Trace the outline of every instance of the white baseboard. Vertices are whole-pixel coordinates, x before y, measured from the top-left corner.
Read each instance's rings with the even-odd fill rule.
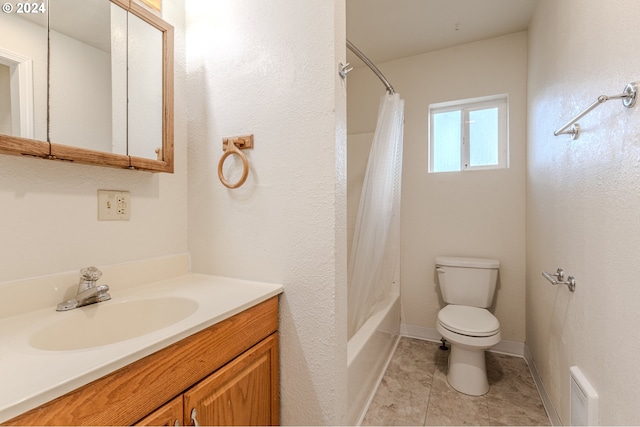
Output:
[[[400,329],[401,336],[404,336],[436,342],[440,342],[442,337],[437,331],[436,329],[432,328],[422,327],[413,325],[401,324]],[[498,344],[488,351],[523,357],[524,357],[525,346],[524,343],[504,340],[501,340]]]
[[[513,356],[524,357],[524,351],[525,345],[524,343],[504,340],[502,340],[496,345],[487,351],[505,354]]]
[[[441,341],[441,335],[433,328],[422,327],[413,325],[401,324],[400,327],[400,334],[407,337],[420,339],[424,340],[437,342]]]
[[[528,365],[538,391],[552,426],[562,426],[561,421],[553,404],[546,390],[536,367],[531,353],[526,345],[524,347],[524,357]]]

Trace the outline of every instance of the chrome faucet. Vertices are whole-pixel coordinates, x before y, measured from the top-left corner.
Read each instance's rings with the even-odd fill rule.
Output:
[[[80,270],[81,275],[76,296],[59,304],[56,309],[58,311],[65,311],[91,304],[111,299],[109,292],[108,294],[109,286],[107,285],[96,285],[97,280],[101,277],[102,273],[100,270],[95,267],[88,267]]]

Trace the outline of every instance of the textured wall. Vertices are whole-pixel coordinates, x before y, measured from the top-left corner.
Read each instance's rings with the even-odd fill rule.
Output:
[[[189,236],[193,271],[235,277],[282,283],[285,288],[281,301],[281,423],[286,424],[340,424],[345,413],[346,393],[346,143],[344,87],[337,74],[338,61],[345,62],[345,1],[249,0],[206,1],[187,0],[189,111]],[[255,148],[246,152],[251,166],[247,182],[240,189],[230,190],[222,186],[216,173],[223,137],[254,133]],[[240,162],[232,157],[224,165],[228,181],[237,181]]]
[[[434,258],[439,255],[462,255],[498,258],[501,262],[500,280],[492,310],[500,320],[503,340],[524,342],[525,334],[524,316],[525,296],[525,194],[526,62],[527,37],[525,32],[512,35],[473,43],[377,65],[405,100],[405,120],[401,222],[402,234],[401,274],[402,322],[418,334],[424,328],[435,328],[437,313],[443,305],[436,282]],[[428,105],[433,103],[491,95],[509,93],[510,169],[428,174]],[[361,136],[351,134],[374,131],[378,101],[385,89],[371,71],[362,67],[349,74],[348,109],[349,143],[360,144]],[[362,163],[349,159],[349,191],[358,187],[353,181],[356,175],[362,175]],[[357,209],[358,194],[349,193],[350,220],[354,221],[353,209]],[[362,152],[362,148],[350,147],[350,154]]]
[[[640,59],[635,53],[640,35],[637,23],[640,13],[640,3],[634,0],[607,2],[596,0],[541,0],[537,6],[529,32],[529,99],[527,208],[527,342],[545,386],[564,424],[569,425],[569,366],[577,365],[599,393],[600,425],[638,424],[640,417],[640,372],[636,355],[640,353],[640,316],[638,312],[640,268],[640,108],[625,109],[619,101],[608,101],[580,121],[583,131],[579,139],[572,142],[568,136],[553,137],[553,132],[603,94],[611,95],[621,93],[626,83],[640,80]],[[569,293],[566,287],[555,288],[541,277],[541,271],[554,271],[559,266],[577,279],[576,293]]]
[[[103,265],[187,252],[186,151],[185,55],[184,50],[184,5],[182,1],[165,2],[164,11],[165,19],[176,27],[175,82],[175,174],[159,174],[72,164],[56,161],[0,155],[0,259],[0,282],[79,269],[91,265]],[[130,190],[132,198],[131,220],[126,222],[97,221],[97,189]]]

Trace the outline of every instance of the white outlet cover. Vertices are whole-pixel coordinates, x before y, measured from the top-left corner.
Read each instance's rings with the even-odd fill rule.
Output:
[[[98,220],[103,221],[127,221],[130,219],[131,201],[130,192],[126,191],[104,190],[98,190]]]

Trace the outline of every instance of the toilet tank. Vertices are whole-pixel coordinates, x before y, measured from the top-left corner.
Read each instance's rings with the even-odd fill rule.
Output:
[[[498,275],[499,261],[495,259],[481,258],[440,256],[435,259],[437,274],[438,272],[439,283],[443,299],[447,304],[465,305],[475,307],[486,308],[490,306],[493,300]]]

